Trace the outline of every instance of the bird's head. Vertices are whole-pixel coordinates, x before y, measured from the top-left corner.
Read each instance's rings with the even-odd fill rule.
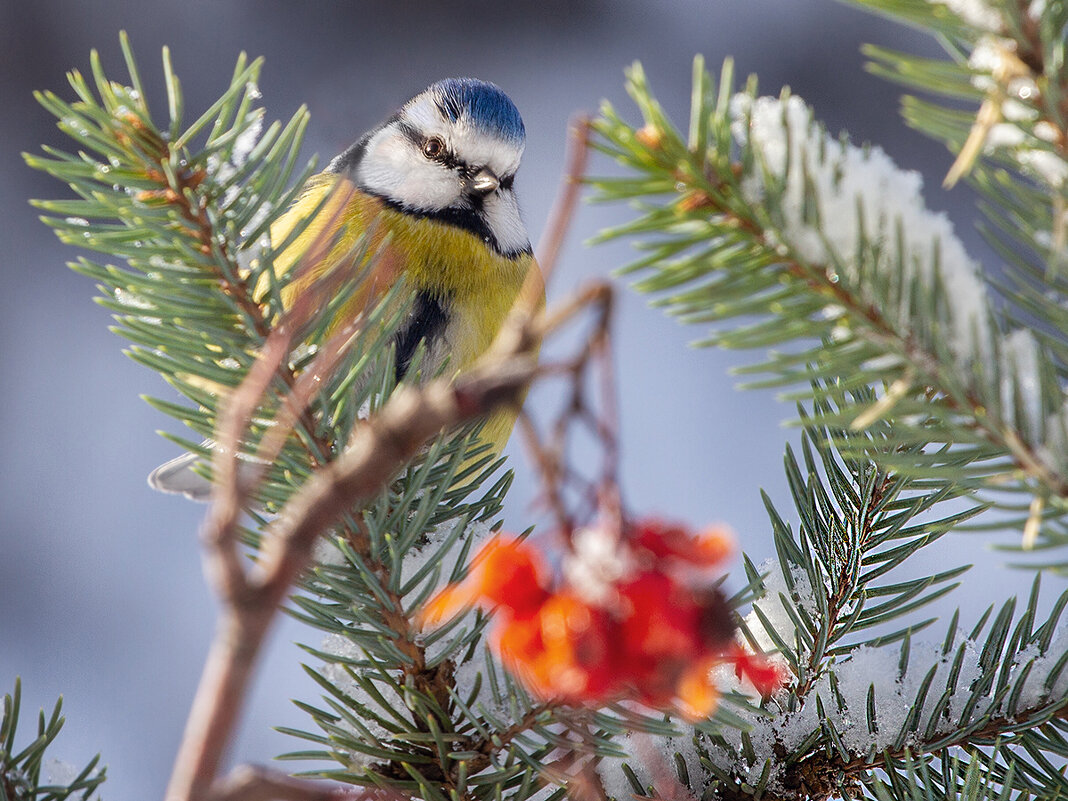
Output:
[[[482,235],[498,251],[508,255],[529,251],[529,240],[519,215],[513,184],[525,144],[525,130],[520,114],[508,96],[495,85],[475,79],[463,78],[441,80],[406,102],[397,113],[332,162],[330,170],[350,174],[360,188],[409,213],[440,219]]]

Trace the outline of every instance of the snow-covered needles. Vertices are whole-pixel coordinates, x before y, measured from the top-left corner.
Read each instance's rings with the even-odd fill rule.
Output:
[[[597,127],[599,146],[636,175],[595,181],[600,200],[638,201],[639,218],[602,234],[602,239],[631,236],[643,254],[628,270],[642,275],[636,285],[679,319],[711,328],[701,344],[766,350],[767,360],[741,369],[762,378],[750,386],[790,388],[792,398],[817,400],[843,384],[872,387],[874,399],[836,407],[834,425],[862,429],[893,415],[902,458],[890,457],[898,470],[921,470],[954,484],[996,492],[1009,488],[1032,492],[1036,481],[1057,498],[1068,499],[1065,402],[1049,346],[1021,323],[1024,314],[1004,314],[994,301],[981,265],[969,255],[947,216],[925,204],[920,174],[900,167],[879,147],[854,145],[846,136],[831,136],[801,99],[784,90],[779,97],[759,96],[753,80],[743,93],[732,90],[732,65],[726,62],[718,90],[698,58],[688,134],[682,137],[654,100],[639,65],[630,69],[628,88],[643,114],[644,125],[634,130],[607,105]],[[1035,289],[1024,310],[1043,302]],[[968,71],[964,69],[963,86],[971,91]]]

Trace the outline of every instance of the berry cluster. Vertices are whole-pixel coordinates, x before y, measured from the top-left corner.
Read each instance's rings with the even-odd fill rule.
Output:
[[[539,697],[569,703],[594,705],[631,699],[658,709],[671,709],[693,720],[709,716],[720,697],[711,670],[728,662],[766,696],[782,681],[777,669],[737,645],[731,610],[720,590],[708,585],[708,569],[720,564],[730,551],[730,539],[718,529],[695,534],[679,526],[648,519],[630,525],[621,535],[604,525],[576,531],[559,579],[553,579],[539,550],[525,540],[500,535],[482,547],[466,580],[446,588],[428,607],[424,619],[431,624],[472,605],[497,609],[490,643],[506,667]]]

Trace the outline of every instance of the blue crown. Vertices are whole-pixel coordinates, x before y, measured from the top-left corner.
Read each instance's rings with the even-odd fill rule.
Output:
[[[525,128],[519,112],[509,97],[494,84],[471,78],[448,78],[431,85],[426,91],[431,94],[443,116],[453,122],[464,120],[478,129],[502,139],[521,142],[525,139]]]

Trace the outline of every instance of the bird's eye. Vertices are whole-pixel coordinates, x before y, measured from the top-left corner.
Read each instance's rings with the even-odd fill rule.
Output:
[[[446,151],[444,143],[439,137],[429,137],[423,143],[422,148],[422,152],[425,157],[432,160],[438,160],[444,157]]]

